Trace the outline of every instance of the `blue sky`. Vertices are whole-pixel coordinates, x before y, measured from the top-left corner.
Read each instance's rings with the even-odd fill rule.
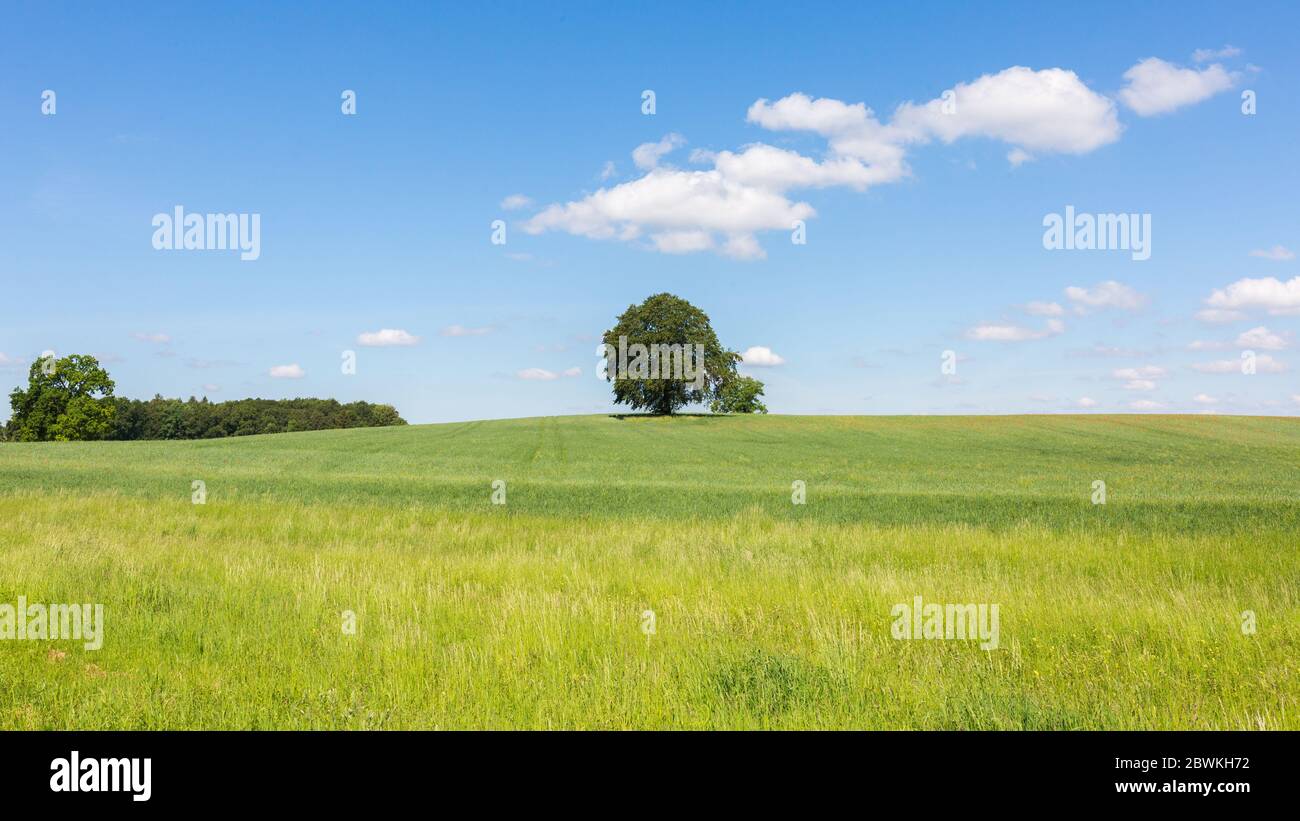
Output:
[[[265,4],[107,6],[5,3],[0,45],[0,376],[10,389],[43,350],[99,354],[125,396],[320,397],[391,402],[412,422],[609,411],[609,388],[595,377],[595,340],[630,303],[669,290],[705,309],[724,345],[751,355],[744,370],[766,382],[768,408],[781,413],[1300,412],[1300,263],[1297,54],[1294,4],[1022,4],[990,9],[941,4],[800,9],[787,4],[398,5],[266,10]],[[228,250],[155,250],[153,216],[181,205],[189,212],[260,214],[260,258],[247,262]],[[1045,250],[1043,219],[1072,205],[1080,213],[1150,215],[1150,259],[1121,250]],[[407,345],[362,345],[361,334],[402,330]],[[804,216],[807,244],[791,243],[792,217]],[[341,373],[342,351],[356,351],[356,375]],[[356,91],[356,115],[341,112],[343,90]],[[1242,351],[1255,353],[1256,373],[1241,373]],[[491,242],[496,219],[506,222],[506,244]],[[43,91],[55,91],[55,114],[42,113]],[[957,373],[941,372],[944,351],[954,352]],[[643,114],[643,90],[654,90],[655,113]],[[1254,92],[1255,114],[1242,113],[1244,91]]]

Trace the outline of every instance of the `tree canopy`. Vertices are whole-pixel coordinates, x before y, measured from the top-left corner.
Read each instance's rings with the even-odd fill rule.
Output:
[[[630,305],[613,327],[603,335],[604,377],[611,382],[616,403],[661,414],[671,414],[688,404],[705,403],[718,398],[725,385],[737,379],[736,366],[742,357],[721,345],[705,312],[683,299],[667,292],[648,297],[641,305]]]
[[[34,361],[29,370],[29,384],[27,389],[15,388],[10,395],[12,415],[7,428],[8,438],[18,441],[72,441],[104,438],[110,431],[116,409],[113,399],[114,382],[93,356],[73,354],[62,358],[49,355]]]

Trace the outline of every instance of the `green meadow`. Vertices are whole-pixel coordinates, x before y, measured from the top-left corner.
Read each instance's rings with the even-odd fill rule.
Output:
[[[573,728],[1300,729],[1300,420],[1282,418],[1090,415],[985,417],[562,417],[273,435],[205,441],[0,444],[0,602],[99,603],[105,608],[103,648],[89,651],[73,640],[0,640],[0,729]],[[918,596],[928,603],[998,604],[998,649],[959,639],[895,639],[891,609]],[[204,482],[206,503],[192,503],[194,481]],[[505,504],[492,503],[495,481],[504,481]],[[1095,481],[1105,482],[1106,504],[1094,504]],[[791,501],[796,480],[806,487],[803,505]]]

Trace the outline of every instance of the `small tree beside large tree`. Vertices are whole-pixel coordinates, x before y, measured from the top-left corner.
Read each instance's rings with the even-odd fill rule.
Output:
[[[661,293],[649,297],[640,305],[631,305],[603,335],[604,375],[612,384],[615,403],[669,416],[688,404],[716,403],[723,396],[725,388],[739,379],[736,368],[740,355],[723,347],[712,329],[708,315],[684,299],[668,293]]]

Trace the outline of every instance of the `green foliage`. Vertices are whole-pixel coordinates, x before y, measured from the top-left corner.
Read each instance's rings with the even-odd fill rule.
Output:
[[[72,441],[102,439],[111,431],[115,410],[113,399],[114,382],[93,356],[75,354],[58,359],[44,358],[34,361],[29,371],[28,389],[15,388],[10,395],[12,415],[8,425],[7,438],[16,441]]]
[[[344,404],[332,399],[300,398],[289,400],[247,399],[216,403],[192,397],[187,401],[156,396],[148,401],[120,398],[116,400],[116,420],[109,438],[119,440],[153,440],[206,439],[259,434],[331,429],[406,425],[393,406],[362,401]]]
[[[711,412],[725,414],[768,413],[767,408],[759,399],[764,391],[763,383],[750,377],[738,377],[723,384],[718,396],[710,405]]]
[[[652,295],[639,305],[631,305],[618,319],[615,327],[605,332],[602,340],[606,346],[606,375],[612,383],[616,403],[661,414],[672,414],[685,405],[706,402],[717,396],[721,387],[736,376],[736,363],[740,361],[740,355],[723,348],[716,336],[705,313],[685,300],[668,293]],[[624,353],[620,360],[620,351],[631,352],[636,345],[659,351],[664,346],[685,346],[692,363],[696,344],[703,347],[703,370],[698,379],[686,378],[695,375],[683,369],[679,374],[657,359],[659,367],[651,372],[653,379],[637,374],[633,353]],[[619,361],[632,365],[625,373]]]

